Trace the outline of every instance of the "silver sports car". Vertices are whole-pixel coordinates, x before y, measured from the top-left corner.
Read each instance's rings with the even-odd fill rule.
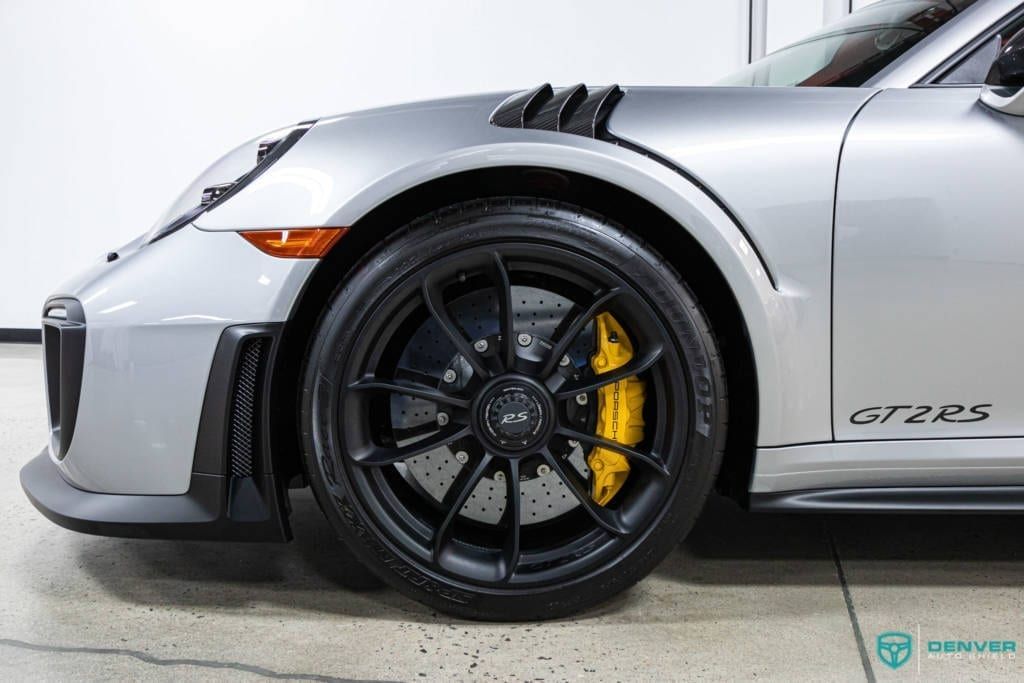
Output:
[[[68,529],[113,536],[262,541],[289,540],[289,491],[309,486],[338,535],[367,567],[400,591],[440,610],[479,619],[533,619],[569,614],[604,600],[644,577],[689,530],[712,489],[756,511],[1024,512],[1024,324],[1010,306],[1024,289],[1024,231],[1012,200],[1024,174],[1024,5],[1018,0],[889,0],[875,4],[706,88],[550,87],[412,104],[312,120],[253,139],[216,162],[183,193],[154,228],[62,285],[44,305],[42,323],[51,442],[20,474],[26,494],[43,514]]]

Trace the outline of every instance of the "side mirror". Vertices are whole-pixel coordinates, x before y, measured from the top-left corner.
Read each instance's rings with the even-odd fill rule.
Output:
[[[1024,116],[1024,29],[1016,34],[1000,49],[987,77],[980,96],[981,102],[991,108],[1004,113],[1017,116]]]

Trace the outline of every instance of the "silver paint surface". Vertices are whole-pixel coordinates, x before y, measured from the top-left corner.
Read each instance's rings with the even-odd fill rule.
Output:
[[[919,88],[883,92],[868,104],[853,125],[844,149],[836,215],[835,276],[835,430],[837,440],[941,437],[1024,436],[1024,400],[1021,350],[1024,346],[1024,326],[1017,302],[1024,287],[1024,229],[1015,205],[1024,171],[1024,119],[989,110],[978,101],[979,88]],[[933,412],[923,424],[907,424],[903,419],[864,425],[851,424],[853,411],[876,406],[930,406],[992,404],[990,420],[953,423],[935,420]]]
[[[264,255],[235,233],[205,233],[188,226],[162,240],[123,256],[112,264],[101,263],[63,284],[55,293],[74,297],[83,303],[87,324],[84,372],[76,428],[67,456],[57,464],[66,478],[77,487],[91,491],[128,494],[180,494],[188,490],[200,414],[213,355],[223,328],[238,323],[284,321],[315,262],[308,260],[277,259]]]
[[[771,287],[753,246],[740,228],[699,187],[675,171],[639,153],[600,141],[545,131],[503,129],[488,125],[489,115],[508,93],[394,107],[325,119],[312,128],[280,162],[235,197],[198,219],[197,226],[211,231],[303,225],[350,225],[390,197],[444,174],[490,167],[524,165],[571,170],[615,183],[648,199],[687,229],[718,264],[743,310],[753,343],[760,386],[773,388],[759,404],[759,444],[770,445],[831,438],[828,338],[830,322],[828,296],[832,201],[839,147],[848,122],[873,91],[862,89],[629,88],[609,121],[611,132],[640,146],[655,149],[711,187],[739,219],[778,280],[778,290]]]

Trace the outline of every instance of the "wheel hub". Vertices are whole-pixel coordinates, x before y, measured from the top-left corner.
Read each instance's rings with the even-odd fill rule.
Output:
[[[503,455],[513,456],[527,453],[542,443],[549,435],[554,407],[549,392],[532,380],[524,377],[498,378],[482,392],[477,413],[477,431]]]

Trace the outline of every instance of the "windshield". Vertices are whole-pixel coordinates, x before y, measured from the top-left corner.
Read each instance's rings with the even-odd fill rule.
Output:
[[[843,20],[829,25],[808,38],[770,54],[720,81],[719,85],[744,86],[860,86],[924,38],[972,4],[976,0],[883,0],[849,15]]]

